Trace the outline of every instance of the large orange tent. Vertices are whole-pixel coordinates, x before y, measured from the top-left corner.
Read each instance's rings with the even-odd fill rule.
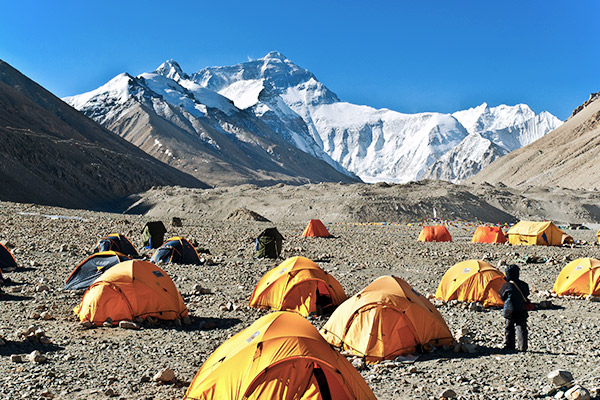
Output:
[[[440,300],[445,301],[455,300],[469,302],[480,302],[484,307],[493,306],[502,306],[504,303],[498,292],[500,288],[505,282],[503,273],[489,263],[479,260],[468,260],[456,264],[445,273],[437,289],[435,297]]]
[[[373,363],[386,359],[392,359],[399,355],[417,352],[417,346],[437,346],[453,344],[453,337],[445,321],[437,309],[423,296],[418,293],[405,281],[393,276],[385,276],[377,279],[356,295],[350,298],[337,308],[320,332],[331,345],[349,350],[358,355],[365,357],[367,362]]]
[[[550,221],[541,222],[527,221],[521,221],[514,225],[508,232],[509,244],[526,245],[559,245],[567,243],[573,243],[573,238],[566,234],[553,223]]]
[[[146,261],[131,260],[117,264],[102,274],[90,287],[85,293],[81,302],[74,310],[81,321],[89,321],[99,326],[110,317],[115,324],[122,320],[133,320],[138,317],[144,318],[149,316],[165,320],[174,320],[188,315],[187,309],[175,285],[167,273],[155,265]]]
[[[580,258],[569,263],[562,269],[557,278],[553,287],[553,292],[559,295],[575,295],[582,296],[587,295],[600,296],[600,260],[589,258]]]
[[[227,340],[213,352],[201,367],[187,389],[184,400],[259,399],[300,400],[323,400],[327,399],[346,400],[375,400],[374,395],[358,371],[339,353],[332,349],[310,322],[295,313],[277,312],[263,316],[249,327]]]
[[[423,227],[417,241],[430,242],[445,242],[452,241],[452,237],[446,227],[442,225],[438,225],[434,226],[423,226]]]
[[[334,307],[342,303],[346,298],[343,288],[336,279],[320,268],[317,264],[305,257],[293,257],[286,260],[278,266],[270,270],[260,279],[251,296],[249,303],[250,307],[295,311],[305,316],[323,309]]]
[[[331,236],[329,232],[322,222],[318,219],[311,219],[307,226],[303,232],[302,237],[329,237]]]
[[[472,243],[505,243],[507,240],[505,235],[503,231],[500,227],[484,226],[478,226],[472,238]]]

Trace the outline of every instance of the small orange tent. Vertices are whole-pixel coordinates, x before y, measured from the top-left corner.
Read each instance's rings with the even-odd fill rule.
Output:
[[[322,222],[318,219],[311,219],[307,226],[303,232],[302,237],[329,237],[331,236],[329,232]]]
[[[377,279],[356,295],[346,301],[336,309],[320,332],[328,342],[337,347],[341,347],[365,358],[367,362],[374,363],[386,359],[392,359],[399,355],[413,353],[419,345],[441,346],[453,344],[452,334],[440,313],[426,298],[418,293],[405,281],[393,276],[385,276]]]
[[[503,231],[500,227],[482,226],[478,226],[472,238],[472,243],[505,243],[507,240]]]
[[[339,305],[345,300],[346,296],[342,287],[337,280],[323,270],[314,262],[304,257],[293,257],[286,260],[278,266],[270,270],[260,279],[251,296],[249,303],[250,307],[295,311],[305,316],[318,311],[318,307],[322,309]]]
[[[434,226],[423,226],[423,227],[417,241],[430,242],[445,242],[452,241],[452,237],[446,227],[442,225],[438,225]]]
[[[479,260],[468,260],[456,264],[445,273],[438,287],[435,297],[440,300],[445,301],[456,300],[470,302],[481,302],[484,307],[493,306],[503,306],[504,302],[500,297],[498,291],[505,281],[504,274],[489,263]]]
[[[334,399],[339,400],[376,400],[374,395],[358,371],[339,353],[330,347],[312,324],[297,314],[286,312],[277,312],[263,316],[249,327],[230,338],[217,348],[201,367],[187,389],[184,400],[251,399],[314,400]]]
[[[74,310],[81,321],[90,321],[100,326],[109,316],[115,324],[122,320],[132,320],[138,317],[143,318],[149,316],[166,320],[174,320],[188,315],[187,309],[175,285],[167,273],[155,265],[147,261],[131,260],[117,264],[102,274],[90,287],[85,293],[81,302]]]
[[[556,280],[553,288],[553,292],[561,296],[568,295],[574,295],[583,296],[587,295],[600,296],[600,260],[589,258],[580,258],[571,262],[564,267],[559,274]]]

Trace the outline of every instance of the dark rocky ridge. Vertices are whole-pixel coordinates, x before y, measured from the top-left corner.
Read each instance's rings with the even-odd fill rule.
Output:
[[[0,149],[0,199],[77,208],[116,209],[125,197],[157,185],[179,185],[198,188],[207,187],[203,182],[160,162],[83,115],[0,59],[0,134],[2,138]]]

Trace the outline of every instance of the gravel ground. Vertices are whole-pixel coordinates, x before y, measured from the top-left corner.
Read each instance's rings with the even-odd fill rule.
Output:
[[[210,251],[206,264],[199,266],[171,265],[163,266],[176,283],[190,311],[193,324],[183,327],[164,323],[135,330],[112,328],[82,329],[72,310],[81,299],[81,295],[62,291],[63,282],[74,267],[91,253],[91,249],[102,236],[114,232],[124,233],[139,247],[142,228],[149,217],[91,212],[12,203],[0,203],[0,240],[12,247],[20,269],[2,274],[11,280],[3,286],[4,293],[0,298],[0,335],[6,343],[0,346],[0,398],[13,399],[49,398],[90,399],[118,398],[127,399],[180,399],[200,365],[224,340],[248,326],[265,312],[245,307],[258,278],[279,262],[253,259],[254,237],[271,224],[266,222],[184,219],[182,228],[169,227],[168,235],[180,235]],[[436,352],[423,355],[414,363],[389,363],[372,366],[361,372],[378,399],[437,399],[441,390],[451,388],[463,399],[497,399],[532,398],[547,385],[546,374],[557,368],[567,369],[588,389],[600,388],[600,350],[597,345],[600,322],[600,303],[583,300],[554,298],[548,292],[560,270],[569,260],[581,257],[597,257],[598,247],[592,243],[569,247],[520,247],[505,245],[470,244],[469,240],[475,227],[459,224],[448,228],[455,239],[453,243],[420,243],[416,241],[420,229],[418,225],[327,224],[335,239],[300,239],[304,223],[276,223],[284,238],[284,258],[301,255],[314,260],[338,279],[350,297],[379,276],[392,274],[403,278],[421,293],[434,293],[445,271],[456,262],[471,259],[484,259],[493,264],[517,262],[527,254],[542,257],[550,261],[537,264],[520,263],[522,279],[531,284],[533,302],[550,300],[553,307],[529,313],[530,351],[526,353],[506,353],[502,351],[503,321],[500,309],[471,311],[461,306],[437,305],[453,332],[466,327],[473,332],[477,349],[475,353]],[[11,355],[29,353],[37,349],[48,359],[43,363],[11,361]],[[44,330],[49,342],[25,339],[17,334],[33,325]],[[161,384],[152,381],[153,375],[166,366],[175,372],[177,383]],[[595,231],[568,231],[576,239],[593,243]],[[229,301],[243,306],[235,311],[222,311],[219,306]],[[211,294],[196,295],[192,288],[196,283],[211,290]],[[319,327],[326,319],[314,319],[313,323]],[[44,312],[48,320],[33,318]]]

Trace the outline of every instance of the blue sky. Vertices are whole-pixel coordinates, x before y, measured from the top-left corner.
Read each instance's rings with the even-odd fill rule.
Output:
[[[476,106],[485,101],[490,105],[528,103],[536,112],[548,110],[563,120],[593,92],[600,91],[600,33],[597,27],[600,14],[600,0],[566,1],[538,0],[502,1],[304,1],[300,2],[274,1],[148,1],[58,2],[21,0],[3,4],[0,16],[0,57],[60,97],[92,90],[122,72],[137,74],[153,70],[166,59],[176,59],[186,72],[194,72],[206,66],[233,64],[260,57],[273,50],[280,51],[297,64],[311,71],[343,100],[410,113],[426,111],[450,112]]]

